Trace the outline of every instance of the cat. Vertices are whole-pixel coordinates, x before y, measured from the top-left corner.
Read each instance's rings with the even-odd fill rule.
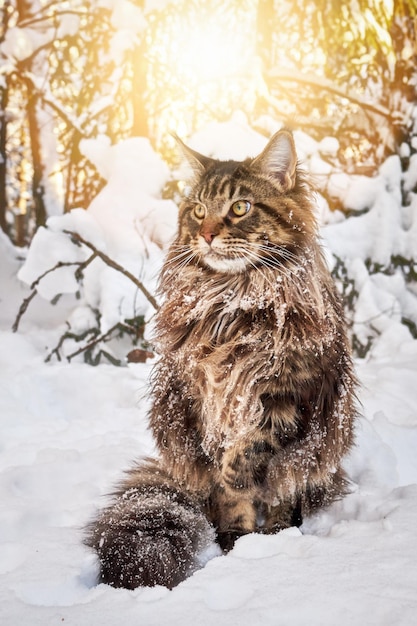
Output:
[[[342,305],[325,263],[319,242],[310,189],[298,165],[293,135],[285,128],[274,135],[259,156],[241,161],[219,161],[194,151],[178,140],[195,176],[179,210],[178,233],[167,254],[159,285],[163,301],[155,322],[155,344],[160,355],[151,380],[152,405],[149,422],[158,447],[159,458],[144,460],[130,471],[114,495],[114,499],[87,528],[86,543],[97,552],[100,565],[99,580],[114,587],[175,586],[202,565],[204,552],[216,541],[224,553],[231,549],[237,538],[250,532],[273,533],[293,525],[300,526],[303,518],[346,494],[348,480],[340,464],[354,443],[356,383]]]

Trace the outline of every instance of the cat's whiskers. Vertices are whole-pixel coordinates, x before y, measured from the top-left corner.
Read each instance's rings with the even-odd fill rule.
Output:
[[[271,243],[267,245],[265,244],[257,242],[253,244],[258,250],[265,252],[272,257],[280,257],[286,260],[294,260],[295,262],[299,262],[299,256],[284,246],[279,245]]]
[[[181,244],[172,244],[171,246],[171,250],[177,253],[177,257],[178,256],[182,255],[191,251],[189,245]]]
[[[190,264],[193,259],[199,256],[197,252],[191,250],[188,245],[177,245],[176,248],[182,251],[177,254],[166,261],[166,266],[172,269],[183,269],[186,265]]]
[[[254,244],[255,250],[252,250],[252,254],[256,255],[260,264],[272,268],[279,269],[281,273],[286,273],[289,277],[299,265],[299,257],[290,251],[284,248],[278,246],[270,247],[259,244]]]
[[[287,279],[291,277],[291,273],[285,265],[269,262],[261,257],[246,244],[249,242],[245,242],[246,245],[242,245],[236,246],[234,250],[228,250],[233,253],[236,257],[244,259],[247,265],[255,271],[262,275],[264,281],[270,286],[274,292],[276,288],[276,282],[270,279],[272,278],[270,273],[263,270],[273,270],[275,275],[275,270],[279,269],[279,275],[285,275]]]
[[[264,269],[266,270],[270,269],[275,270],[279,269],[279,275],[277,272],[277,276],[285,276],[285,278],[290,279],[293,272],[287,267],[281,264],[275,264],[269,263],[264,259],[261,258],[256,254],[249,249],[245,251],[245,258],[249,265],[262,275],[264,280],[274,289],[276,288],[276,281],[275,285],[268,277]],[[252,260],[253,258],[255,262]]]
[[[260,243],[231,238],[223,240],[223,248],[219,247],[213,251],[218,255],[223,257],[226,264],[228,260],[232,263],[238,260],[244,260],[245,263],[256,271],[261,272],[267,282],[270,286],[275,288],[272,283],[266,277],[265,273],[260,271],[262,268],[279,271],[279,275],[284,276],[288,279],[292,277],[297,266],[298,256],[285,248],[273,244],[268,246]]]
[[[297,256],[289,251],[280,247],[271,248],[258,243],[252,243],[247,247],[247,251],[251,253],[253,257],[255,257],[260,265],[273,269],[277,269],[281,272],[289,275],[293,274],[293,270],[296,266]],[[266,255],[263,253],[265,252],[269,253]]]

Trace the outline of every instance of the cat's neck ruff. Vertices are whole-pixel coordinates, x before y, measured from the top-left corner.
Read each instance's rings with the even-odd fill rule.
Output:
[[[296,265],[288,265],[281,268],[255,267],[247,267],[241,271],[216,271],[193,265],[184,266],[180,272],[170,269],[164,275],[161,287],[165,295],[165,301],[172,315],[172,321],[176,320],[176,313],[180,314],[177,321],[180,325],[188,325],[192,320],[204,318],[213,314],[231,314],[238,309],[242,311],[259,310],[272,306],[275,310],[288,307],[302,308],[306,314],[310,309],[319,318],[325,315],[325,308],[323,302],[323,285],[326,281],[326,273],[321,253],[318,246],[308,246],[298,257]],[[172,307],[175,302],[179,306]]]

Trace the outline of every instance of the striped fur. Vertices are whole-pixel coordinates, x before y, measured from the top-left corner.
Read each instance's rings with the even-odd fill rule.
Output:
[[[209,545],[215,531],[220,546],[227,551],[238,536],[251,532],[271,533],[294,524],[300,525],[303,517],[346,493],[346,479],[340,463],[353,444],[355,380],[341,303],[322,257],[309,192],[298,170],[292,134],[282,131],[273,137],[261,155],[243,162],[222,162],[200,155],[181,144],[196,177],[189,195],[180,206],[178,236],[170,248],[160,281],[164,302],[157,316],[155,337],[160,359],[153,373],[150,423],[159,449],[159,459],[132,469],[112,503],[90,527],[87,542],[97,550],[101,564],[101,580],[117,586],[164,584],[171,586],[195,569],[199,552]],[[144,562],[152,544],[152,558]]]

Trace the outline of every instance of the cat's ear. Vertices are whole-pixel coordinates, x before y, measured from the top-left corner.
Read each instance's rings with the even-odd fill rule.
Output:
[[[195,151],[189,147],[175,134],[171,135],[173,136],[177,143],[180,149],[182,156],[185,158],[192,169],[196,174],[202,173],[206,169],[214,162],[214,160]]]
[[[253,160],[252,165],[255,166],[265,173],[277,179],[280,183],[284,191],[289,191],[294,187],[296,180],[296,175],[297,157],[294,140],[290,131],[282,130],[276,133],[271,139],[261,154]]]

